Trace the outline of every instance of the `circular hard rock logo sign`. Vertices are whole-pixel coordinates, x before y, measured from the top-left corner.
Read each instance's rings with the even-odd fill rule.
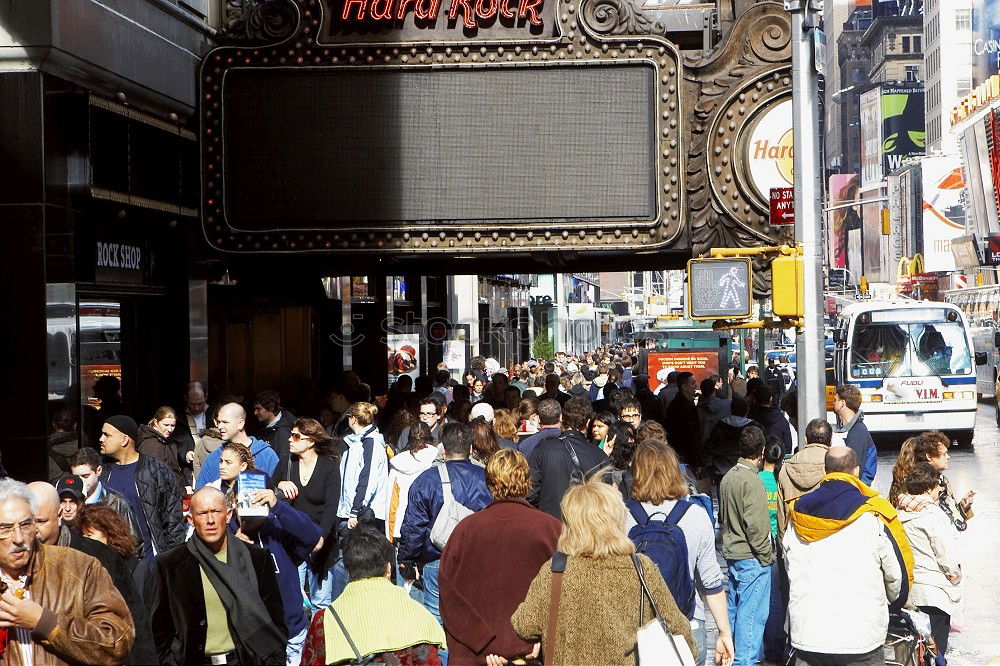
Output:
[[[746,162],[751,182],[763,200],[768,200],[771,188],[793,187],[793,162],[794,152],[792,122],[792,99],[786,99],[766,110],[754,126],[746,145]]]

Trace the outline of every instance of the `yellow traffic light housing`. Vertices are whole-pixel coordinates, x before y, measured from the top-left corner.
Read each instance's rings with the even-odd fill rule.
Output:
[[[804,316],[805,303],[804,284],[804,262],[801,256],[778,256],[771,262],[772,294],[772,312],[775,317],[788,318],[796,318]]]

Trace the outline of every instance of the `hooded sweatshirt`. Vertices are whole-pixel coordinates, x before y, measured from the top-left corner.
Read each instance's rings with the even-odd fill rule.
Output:
[[[384,439],[382,435],[374,425],[361,433],[352,433],[342,439],[347,448],[341,458],[340,467],[342,482],[338,516],[345,519],[358,516],[360,511],[366,507],[370,508],[377,519],[385,520],[387,516],[387,489],[388,461]]]
[[[950,615],[954,614],[961,599],[961,589],[958,582],[954,583],[947,577],[961,574],[961,568],[958,558],[958,533],[938,503],[928,496],[901,494],[899,498],[899,516],[913,551],[914,561],[914,582],[909,598],[911,605],[936,607]]]
[[[410,486],[420,473],[429,468],[440,453],[440,448],[436,446],[427,446],[416,452],[404,451],[389,459],[389,476],[387,484],[388,492],[388,511],[386,523],[387,537],[398,540],[408,501],[408,495]]]
[[[767,435],[775,435],[781,440],[785,456],[792,453],[792,440],[790,424],[781,411],[777,408],[772,406],[762,407],[757,406],[748,415],[762,425]]]
[[[799,650],[827,654],[865,654],[883,645],[889,621],[889,606],[897,607],[905,603],[913,582],[913,554],[896,510],[884,499],[850,474],[832,473],[825,476],[817,489],[791,502],[789,506],[789,528],[782,541],[789,581],[788,613],[792,646]]]
[[[783,463],[777,477],[779,488],[778,518],[779,540],[783,534],[787,523],[787,502],[802,496],[818,487],[825,475],[825,454],[830,449],[828,445],[812,443],[807,443],[803,448]]]
[[[255,467],[269,476],[273,476],[278,463],[277,455],[268,443],[251,436],[249,448],[254,458]],[[214,481],[219,479],[219,462],[223,446],[221,446],[208,454],[197,478],[195,486],[196,490]]]

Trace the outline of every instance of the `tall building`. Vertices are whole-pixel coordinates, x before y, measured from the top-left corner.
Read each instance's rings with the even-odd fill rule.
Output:
[[[839,62],[841,42],[840,37],[846,22],[853,8],[853,0],[831,0],[824,5],[823,23],[828,45],[825,66],[824,113],[826,168],[832,172],[840,172],[844,164],[844,147],[841,121],[845,111],[841,103],[844,90],[852,84],[843,82]]]
[[[973,86],[973,44],[974,40],[973,23],[973,0],[926,0],[924,7],[925,69],[925,102],[926,146],[929,155],[936,152],[952,155],[958,151],[957,138],[949,131],[951,111],[958,100],[970,92]]]

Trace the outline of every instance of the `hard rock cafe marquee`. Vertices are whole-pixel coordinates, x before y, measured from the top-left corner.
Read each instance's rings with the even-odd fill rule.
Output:
[[[229,252],[416,253],[462,255],[573,250],[577,252],[702,251],[711,246],[771,243],[767,201],[748,166],[760,120],[790,98],[789,21],[779,2],[736,1],[746,5],[711,50],[681,51],[665,24],[676,7],[642,8],[627,0],[244,0],[238,35],[206,56],[201,70],[202,214],[207,241]]]

